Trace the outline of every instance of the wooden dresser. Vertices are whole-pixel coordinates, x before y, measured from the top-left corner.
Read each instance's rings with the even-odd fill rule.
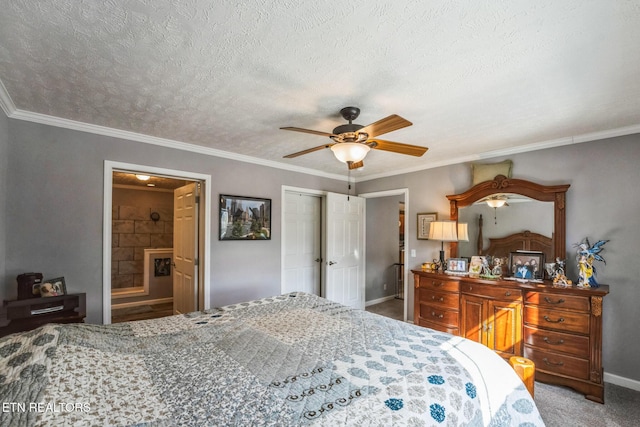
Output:
[[[539,283],[524,283],[508,280],[489,280],[411,270],[414,274],[414,324],[465,337],[481,343],[491,348],[506,359],[515,355],[531,359],[536,364],[536,381],[568,386],[584,394],[589,400],[604,403],[602,356],[602,305],[604,296],[610,291],[608,285],[602,285],[598,288],[586,289],[574,287],[566,288],[553,287],[550,282]]]

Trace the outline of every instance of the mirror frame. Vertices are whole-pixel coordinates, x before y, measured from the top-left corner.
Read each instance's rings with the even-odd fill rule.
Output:
[[[553,185],[547,186],[524,180],[507,178],[503,175],[498,175],[491,181],[481,182],[462,193],[446,196],[450,203],[450,220],[458,222],[458,209],[470,205],[479,200],[497,193],[510,193],[522,195],[536,200],[554,203],[554,225],[552,237],[553,241],[554,257],[566,259],[566,193],[571,184]],[[458,257],[458,242],[450,242],[450,249],[451,257]]]

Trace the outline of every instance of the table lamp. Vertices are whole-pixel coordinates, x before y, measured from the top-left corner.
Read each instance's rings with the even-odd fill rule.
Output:
[[[444,242],[454,242],[458,241],[457,232],[457,223],[454,221],[434,221],[430,223],[429,238],[431,240],[437,240],[441,241],[440,260],[439,258],[442,272],[445,272],[444,249]]]

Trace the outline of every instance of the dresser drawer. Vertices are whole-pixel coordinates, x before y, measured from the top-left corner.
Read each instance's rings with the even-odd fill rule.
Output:
[[[568,376],[589,381],[589,360],[543,350],[540,350],[524,345],[524,357],[533,361],[537,369],[549,372]]]
[[[459,283],[457,280],[435,279],[437,278],[420,277],[419,287],[422,289],[429,289],[442,291],[453,292],[459,292]]]
[[[590,352],[589,340],[588,336],[574,335],[541,329],[530,326],[524,326],[524,341],[525,345],[533,346],[552,351],[570,354],[578,357],[589,358]]]
[[[420,304],[420,309],[419,314],[420,318],[430,322],[438,323],[439,324],[457,328],[458,326],[458,319],[459,315],[457,309],[456,311],[444,309],[441,307],[423,304]]]
[[[522,300],[522,291],[518,289],[510,288],[498,287],[491,285],[462,282],[461,285],[461,292],[467,294],[479,296],[485,298],[497,299],[505,301],[515,301]]]
[[[573,332],[588,335],[590,327],[590,315],[586,313],[581,313],[552,309],[554,308],[545,308],[532,305],[525,305],[524,313],[524,320],[525,324],[537,326],[547,329],[553,329],[566,332]]]
[[[444,292],[440,292],[428,289],[419,289],[419,295],[418,297],[420,302],[429,304],[430,305],[444,308],[448,308],[458,310],[459,304],[459,293]]]
[[[459,328],[451,326],[443,325],[422,319],[418,319],[418,324],[419,326],[428,328],[458,336],[460,335]]]
[[[534,304],[547,307],[553,307],[563,309],[577,310],[585,312],[590,312],[590,304],[589,297],[557,294],[553,293],[534,292],[528,291],[525,296],[525,304]]]

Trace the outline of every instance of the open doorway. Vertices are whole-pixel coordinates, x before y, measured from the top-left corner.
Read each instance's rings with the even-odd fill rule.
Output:
[[[112,190],[112,266],[111,273],[112,323],[157,318],[173,314],[174,296],[173,282],[175,273],[174,242],[174,192],[179,188],[196,181],[121,171],[114,171]]]
[[[366,199],[366,292],[366,310],[402,321],[407,321],[406,280],[407,275],[405,267],[407,259],[406,223],[408,200],[408,189],[403,189],[372,193],[359,195]]]
[[[190,311],[210,308],[210,268],[209,263],[211,203],[210,198],[210,176],[195,173],[105,161],[105,167],[103,257],[103,323],[122,320],[136,320],[173,314],[176,300],[183,306],[185,299],[193,299]],[[187,239],[194,242],[192,265],[193,289],[176,293],[174,279],[185,276],[175,268],[181,254],[174,253],[174,237],[180,234],[175,229],[174,221],[176,206],[174,193],[186,187],[198,189],[194,192],[195,206],[195,226],[188,232],[194,234]]]

